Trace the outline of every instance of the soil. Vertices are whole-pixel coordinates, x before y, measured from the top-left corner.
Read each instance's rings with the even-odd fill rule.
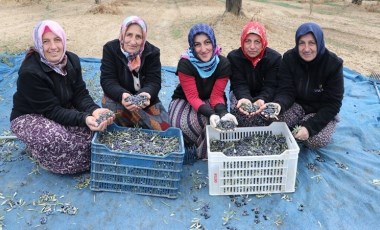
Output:
[[[194,24],[200,22],[211,24],[215,30],[217,42],[223,49],[223,54],[227,55],[230,50],[240,47],[240,34],[243,26],[249,19],[258,20],[266,26],[269,46],[282,53],[294,46],[294,34],[298,26],[304,22],[313,21],[321,25],[325,33],[326,47],[342,58],[345,66],[360,73],[367,75],[373,72],[380,73],[380,1],[363,1],[363,5],[359,6],[354,5],[349,1],[323,1],[313,0],[311,5],[308,0],[290,1],[261,0],[257,1],[242,0],[242,9],[243,15],[237,16],[225,12],[225,1],[219,0],[138,0],[131,1],[125,0],[103,0],[97,5],[94,0],[15,0],[0,0],[0,14],[2,21],[0,28],[0,53],[6,52],[15,53],[23,51],[31,45],[31,36],[33,27],[39,20],[48,19],[55,20],[63,26],[67,34],[68,40],[68,50],[75,52],[81,57],[89,57],[102,58],[102,46],[108,41],[118,37],[119,27],[125,17],[131,15],[141,16],[148,23],[148,40],[161,49],[161,61],[164,66],[176,66],[180,54],[188,47],[187,34],[190,27]]]

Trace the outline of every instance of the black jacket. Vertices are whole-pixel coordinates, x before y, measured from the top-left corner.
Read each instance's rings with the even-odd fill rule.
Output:
[[[231,51],[227,57],[231,64],[232,74],[230,79],[231,81],[231,89],[238,100],[245,98],[250,100],[253,102],[259,99],[269,102],[272,101],[274,96],[277,85],[277,74],[281,61],[281,54],[274,50],[267,47],[262,58],[254,68],[250,60],[245,57],[241,48]]]
[[[285,111],[291,107],[294,102],[300,104],[304,109],[306,114],[313,113],[317,114],[302,124],[308,130],[311,137],[321,131],[339,112],[342,104],[344,90],[343,69],[343,60],[338,57],[333,53],[327,50],[321,55],[314,60],[308,63],[301,59],[296,48],[287,51],[283,57],[278,76],[279,82],[279,87],[274,100],[281,105],[281,111]]]
[[[19,76],[17,80],[17,90],[13,97],[13,108],[11,114],[10,121],[24,114],[41,114],[47,118],[63,125],[70,126],[86,126],[85,120],[86,116],[90,114],[99,107],[90,96],[82,77],[80,61],[77,55],[70,52],[66,52],[68,59],[66,68],[67,72],[66,76],[59,75],[49,67],[40,61],[39,53],[35,52],[23,62],[18,72]]]
[[[120,43],[118,39],[106,43],[103,48],[103,55],[100,68],[101,72],[100,82],[106,96],[117,102],[121,103],[123,93],[129,93],[133,95],[143,92],[148,92],[151,96],[151,106],[159,101],[158,94],[161,88],[161,73],[160,50],[156,47],[148,42],[145,43],[144,50],[141,56],[141,66],[139,72],[141,88],[137,92],[134,88],[134,84],[132,72],[128,69],[128,61],[124,54],[120,51]]]

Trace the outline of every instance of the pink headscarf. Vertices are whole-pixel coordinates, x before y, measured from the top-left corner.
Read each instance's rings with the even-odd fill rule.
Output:
[[[243,28],[243,30],[241,36],[241,47],[244,54],[251,62],[254,67],[256,67],[257,63],[260,61],[263,56],[268,43],[266,36],[265,28],[261,23],[253,21],[249,21]],[[263,49],[258,56],[257,56],[253,58],[248,55],[247,54],[244,49],[244,43],[246,39],[246,37],[250,34],[254,34],[258,35],[261,39],[262,45],[263,45]]]
[[[119,38],[121,51],[125,55],[128,60],[128,66],[130,70],[131,71],[136,70],[134,71],[138,71],[140,67],[141,63],[141,59],[140,57],[144,49],[145,43],[146,43],[147,33],[147,26],[144,20],[137,16],[130,16],[126,18],[125,18],[121,26]],[[140,48],[138,52],[134,53],[130,53],[124,50],[123,45],[124,47],[124,40],[126,31],[131,24],[136,24],[140,26],[142,30],[143,35],[142,40],[143,38],[143,41]]]
[[[53,70],[61,75],[65,76],[67,74],[65,68],[67,62],[66,49],[66,35],[63,29],[57,22],[50,20],[45,20],[40,22],[34,27],[33,36],[34,44],[34,48],[39,54],[41,58],[41,61],[53,69]],[[55,63],[49,62],[46,58],[44,54],[43,48],[42,37],[44,33],[47,28],[56,35],[61,38],[63,45],[63,52],[62,56],[59,60],[59,61]]]

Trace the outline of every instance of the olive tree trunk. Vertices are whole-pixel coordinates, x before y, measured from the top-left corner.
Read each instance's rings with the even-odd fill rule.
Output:
[[[226,12],[227,12],[234,13],[232,14],[239,16],[241,12],[242,0],[226,0]]]
[[[362,0],[352,0],[353,5],[354,4],[361,5],[362,4]]]

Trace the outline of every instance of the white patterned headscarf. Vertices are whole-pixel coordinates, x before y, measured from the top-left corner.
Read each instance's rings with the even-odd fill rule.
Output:
[[[57,22],[50,20],[45,20],[40,22],[34,27],[33,36],[34,44],[34,48],[39,54],[41,58],[41,61],[50,67],[56,72],[61,75],[65,76],[67,73],[65,68],[66,66],[67,61],[66,50],[66,35],[63,29]],[[58,62],[54,63],[47,60],[44,54],[42,37],[46,29],[50,30],[52,32],[56,35],[61,38],[63,45],[63,52],[62,56],[59,60]]]
[[[137,16],[130,16],[126,18],[125,18],[121,26],[120,31],[119,39],[120,43],[120,48],[122,52],[128,60],[128,65],[130,70],[133,71],[133,70],[138,71],[140,67],[141,63],[141,61],[140,57],[144,49],[146,41],[147,35],[147,26],[144,20],[141,18]],[[128,28],[131,24],[136,24],[140,26],[142,30],[143,40],[139,50],[135,53],[130,53],[124,50],[123,45],[124,47],[124,42],[125,34]]]

